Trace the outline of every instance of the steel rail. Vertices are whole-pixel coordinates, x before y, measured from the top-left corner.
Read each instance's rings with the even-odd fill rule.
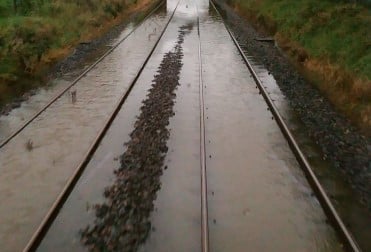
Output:
[[[201,161],[200,159],[201,167],[201,232],[202,248],[202,252],[209,252],[209,239],[208,216],[207,188],[206,156],[205,137],[205,120],[204,95],[203,86],[202,71],[201,44],[200,29],[199,14],[197,4],[196,6],[198,15],[197,22],[198,32],[199,48],[198,52],[199,64],[199,92],[200,114],[200,147]]]
[[[246,57],[238,42],[225,22],[222,16],[216,7],[213,0],[209,0],[213,7],[221,18],[225,27],[238,50],[255,81],[274,118],[286,139],[305,175],[316,195],[324,211],[334,227],[339,237],[344,244],[347,251],[357,252],[361,251],[357,243],[344,224],[330,200],[313,171],[303,152],[300,149],[297,143],[273,102],[264,87],[261,81],[250,63]]]
[[[129,87],[123,95],[98,135],[80,163],[74,173],[70,178],[62,191],[59,195],[35,232],[24,249],[23,248],[23,252],[36,251],[57,216],[76,184],[84,170],[90,161],[95,152],[98,148],[101,142],[111,125],[130,93],[140,76],[152,55],[164,34],[174,15],[178,7],[180,0],[179,0],[173,12],[158,39],[144,62],[134,78],[131,83]]]
[[[165,1],[161,0],[161,2],[155,7],[153,9],[138,25],[133,28],[133,30],[124,37],[108,50],[96,61],[91,65],[65,88],[51,99],[45,106],[38,111],[27,121],[16,130],[4,140],[0,144],[0,149],[3,147],[22,131],[25,128],[56,101],[64,94],[70,89],[88,73],[99,63],[110,54],[122,43],[133,33],[135,32],[137,28],[141,26],[147,19],[165,3]]]

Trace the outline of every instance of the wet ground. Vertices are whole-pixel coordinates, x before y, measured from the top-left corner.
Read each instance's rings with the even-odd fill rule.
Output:
[[[168,0],[167,9],[153,16],[141,26],[110,55],[75,86],[75,101],[71,93],[62,97],[19,135],[3,148],[0,154],[1,168],[5,176],[0,177],[0,197],[9,204],[0,206],[0,215],[6,217],[0,220],[0,242],[6,245],[4,251],[21,250],[93,141],[95,136],[142,64],[175,9],[175,14],[144,70],[71,195],[41,245],[38,251],[102,251],[132,250],[149,251],[201,251],[201,218],[200,165],[202,157],[200,153],[200,83],[204,94],[207,183],[208,187],[209,233],[211,251],[342,251],[341,245],[325,216],[278,127],[273,120],[248,71],[221,20],[207,1],[179,0]]]

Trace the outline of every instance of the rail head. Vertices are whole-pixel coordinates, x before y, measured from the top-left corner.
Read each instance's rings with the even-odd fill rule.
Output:
[[[233,41],[257,85],[275,120],[287,141],[306,177],[317,197],[327,217],[329,218],[339,237],[344,244],[347,251],[357,252],[361,251],[357,243],[343,222],[319,181],[310,165],[283,119],[274,103],[265,89],[260,79],[250,63],[235,37],[221,15],[213,0],[209,1],[221,19],[232,40]]]
[[[199,11],[197,5],[196,6],[198,15],[197,20],[198,47],[199,72],[199,94],[200,116],[200,151],[201,157],[200,161],[201,171],[200,173],[201,177],[201,237],[202,245],[201,252],[209,252],[209,230],[208,217],[207,184],[206,156],[205,137],[205,112],[204,99],[203,80],[202,73],[203,73],[201,53],[201,43],[200,28]]]

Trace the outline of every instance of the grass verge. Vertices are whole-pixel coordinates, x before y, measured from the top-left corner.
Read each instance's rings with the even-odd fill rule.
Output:
[[[233,6],[235,10],[246,17],[257,26],[272,34],[279,45],[294,61],[307,78],[341,111],[347,115],[352,121],[369,136],[371,132],[371,22],[370,7],[345,1],[324,0],[320,1],[314,0],[229,0],[228,3]]]
[[[157,0],[78,0],[74,1],[62,0],[43,0],[15,1],[29,4],[22,8],[18,7],[15,11],[12,0],[0,0],[0,108],[7,103],[31,89],[44,84],[43,78],[50,67],[71,53],[78,43],[91,40],[102,35],[115,25],[120,23],[132,13],[147,8]]]

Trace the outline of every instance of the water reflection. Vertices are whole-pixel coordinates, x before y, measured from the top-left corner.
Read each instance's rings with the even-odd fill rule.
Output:
[[[325,189],[335,207],[348,229],[352,233],[362,249],[366,251],[371,249],[370,235],[369,228],[371,225],[370,213],[365,206],[361,204],[357,196],[342,173],[332,165],[329,161],[322,158],[322,153],[318,146],[309,138],[304,126],[290,107],[288,101],[279,88],[274,78],[263,66],[256,62],[256,58],[248,57],[258,75],[271,97],[290,129],[309,162],[320,182]],[[244,53],[248,56],[248,51]]]
[[[290,150],[257,91],[253,81],[228,35],[220,19],[210,7],[208,1],[182,0],[167,31],[139,80],[76,187],[41,246],[39,251],[81,251],[78,230],[91,222],[94,216],[91,206],[103,200],[102,194],[104,187],[112,183],[113,170],[119,166],[118,157],[126,148],[121,145],[127,141],[140,107],[164,54],[173,48],[179,27],[191,23],[195,24],[200,16],[203,73],[205,88],[209,197],[210,223],[210,239],[214,251],[341,251],[332,229],[325,222],[325,217]],[[76,88],[63,97],[0,153],[1,171],[4,175],[0,179],[0,199],[7,203],[0,206],[0,241],[5,251],[19,250],[27,240],[79,161],[122,93],[137,71],[178,1],[167,0],[166,13],[161,12],[143,25],[131,38],[84,78]],[[163,188],[157,193],[156,210],[151,217],[155,228],[148,241],[143,247],[143,251],[174,251],[179,250],[196,251],[200,248],[199,127],[199,83],[198,34],[195,28],[184,43],[184,60],[175,108],[175,115],[170,122],[171,133],[166,161],[169,167],[162,178]],[[276,89],[270,91],[284,107],[286,105]]]
[[[0,241],[2,251],[20,251],[24,246],[72,174],[112,111],[116,104],[131,82],[155,43],[155,39],[149,41],[141,38],[148,36],[148,32],[159,26],[163,28],[170,16],[162,10],[145,22],[135,31],[126,40],[101,62],[97,65],[68,92],[61,97],[18,135],[2,148],[0,154],[0,200],[7,204],[0,204]],[[14,125],[12,119],[6,119],[10,124]],[[62,81],[60,86],[57,82],[56,87],[64,86]],[[160,31],[154,35],[158,38]],[[34,98],[42,96],[42,92]]]

